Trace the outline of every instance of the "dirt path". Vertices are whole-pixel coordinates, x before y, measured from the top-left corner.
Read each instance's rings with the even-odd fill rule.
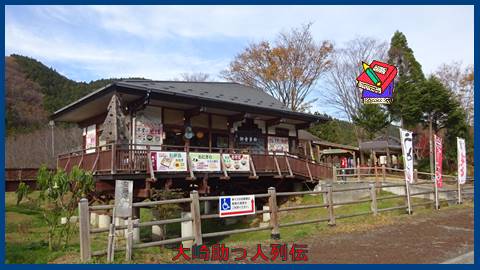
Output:
[[[415,215],[401,219],[393,224],[369,231],[318,237],[312,240],[309,244],[309,263],[319,263],[323,264],[342,263],[440,263],[474,250],[474,219],[473,208],[461,209],[445,209],[429,215]]]

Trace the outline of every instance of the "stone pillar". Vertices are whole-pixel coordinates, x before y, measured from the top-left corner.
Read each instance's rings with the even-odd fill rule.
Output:
[[[183,221],[181,224],[181,236],[182,238],[187,237],[193,237],[193,226],[192,221]],[[184,248],[191,248],[193,245],[194,240],[189,240],[187,241],[183,241],[182,243]],[[181,212],[181,218],[191,218],[191,212]]]
[[[153,241],[157,241],[164,240],[166,232],[165,231],[165,225],[153,225],[152,228],[152,239]],[[162,216],[161,218],[160,211],[157,209],[152,209],[151,212],[152,212],[153,220],[161,220]]]

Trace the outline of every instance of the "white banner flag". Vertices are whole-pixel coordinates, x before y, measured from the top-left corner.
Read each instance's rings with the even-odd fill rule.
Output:
[[[466,157],[465,140],[457,137],[457,149],[458,169],[458,180],[460,184],[464,184],[466,181],[467,166],[466,165]]]
[[[413,165],[413,144],[412,142],[413,138],[413,134],[411,131],[405,130],[400,128],[401,143],[402,147],[404,162],[405,181],[409,183],[413,183],[413,174],[414,170]]]

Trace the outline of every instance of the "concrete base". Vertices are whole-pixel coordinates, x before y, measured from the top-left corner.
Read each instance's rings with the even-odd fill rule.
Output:
[[[185,221],[181,223],[181,236],[182,238],[187,237],[192,237],[193,235],[193,222],[191,221]],[[193,245],[194,240],[190,240],[188,241],[183,241],[182,243],[184,248],[191,248]],[[181,212],[181,218],[191,218],[191,213],[189,212]]]
[[[264,222],[269,222],[270,220],[270,213],[263,213],[262,220]],[[269,209],[269,206],[263,206],[263,210],[266,211],[270,210]]]
[[[94,228],[98,227],[98,214],[93,212],[91,213],[90,214],[90,225]]]
[[[109,215],[105,215],[103,214],[98,216],[98,227],[101,228],[109,228],[109,226],[111,222],[111,217]]]
[[[152,239],[153,241],[157,241],[164,240],[166,235],[165,229],[166,229],[165,225],[156,225],[152,226]],[[153,220],[161,220],[162,216],[161,218],[160,212],[156,209],[152,209],[151,211],[152,211]]]

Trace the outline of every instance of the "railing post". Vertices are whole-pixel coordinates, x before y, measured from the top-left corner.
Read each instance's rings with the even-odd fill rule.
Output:
[[[271,234],[271,239],[276,239],[276,240],[280,239],[279,223],[278,214],[277,207],[278,209],[276,195],[276,191],[274,187],[270,187],[269,189],[268,187],[269,201],[268,199],[269,204],[269,208],[271,212],[270,215],[270,226],[272,227]]]
[[[327,195],[326,193],[327,198],[328,210],[329,218],[328,225],[331,226],[335,226],[336,224],[335,216],[334,212],[333,197],[333,191],[332,186],[331,184],[327,184]]]
[[[127,220],[127,231],[126,248],[126,252],[125,257],[126,255],[126,261],[131,261],[132,257],[133,243],[133,222],[132,217],[129,217]]]
[[[408,181],[405,181],[405,193],[407,204],[407,212],[410,216],[412,213],[411,200],[409,184]]]
[[[88,262],[91,258],[90,234],[90,227],[89,216],[90,218],[88,202],[87,198],[82,198],[78,204],[79,210],[79,219],[80,241],[80,252],[82,262]]]
[[[376,193],[376,189],[374,184],[369,184],[370,195],[371,199],[371,210],[373,213],[373,215],[377,215],[378,214],[377,201]]]
[[[333,182],[336,182],[337,180],[337,171],[336,166],[332,166],[332,171],[333,175],[332,176]]]
[[[382,174],[383,182],[387,181],[386,180],[386,168],[385,164],[382,164]]]
[[[462,188],[460,183],[457,176],[457,186],[458,198],[457,196],[458,200],[457,203],[460,204],[464,203],[462,201]]]
[[[418,170],[416,169],[414,169],[414,173],[413,178],[414,178],[414,182],[417,182],[418,180]]]
[[[360,174],[361,174],[360,167],[361,169],[360,165],[357,165],[357,179],[359,183],[361,181],[361,177]]]
[[[202,245],[202,237],[201,220],[200,213],[199,196],[198,191],[195,190],[190,193],[190,198],[192,199],[191,204],[191,212],[192,220],[193,232],[194,240],[196,245]]]

